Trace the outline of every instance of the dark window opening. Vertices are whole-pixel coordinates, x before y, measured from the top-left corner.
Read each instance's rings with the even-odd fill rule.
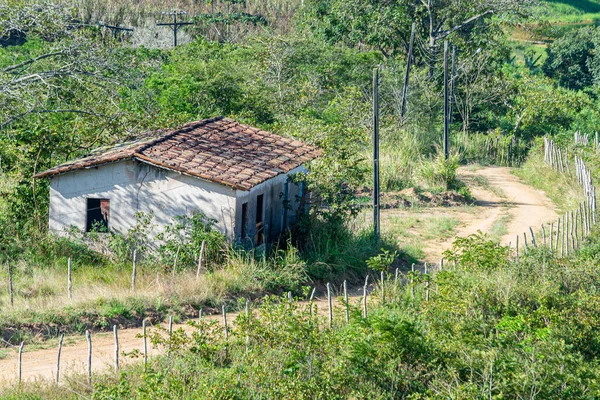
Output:
[[[257,196],[256,207],[256,237],[255,244],[260,245],[264,243],[264,228],[263,217],[264,199],[264,195],[262,194]]]
[[[108,199],[87,199],[86,228],[86,232],[96,231],[97,232],[107,232],[109,227],[109,219],[110,203]]]
[[[241,239],[245,239],[247,235],[247,227],[248,207],[248,203],[243,203],[242,206],[241,228]]]

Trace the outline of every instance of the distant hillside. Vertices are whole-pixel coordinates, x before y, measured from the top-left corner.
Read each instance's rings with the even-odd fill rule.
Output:
[[[600,0],[542,0],[543,5],[540,8],[540,15],[544,16],[552,21],[556,21],[568,23],[583,22],[591,22],[596,21],[600,22]]]

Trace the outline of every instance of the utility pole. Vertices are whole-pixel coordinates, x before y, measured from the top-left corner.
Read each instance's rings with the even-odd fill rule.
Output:
[[[132,32],[135,30],[132,28],[126,28],[122,26],[117,26],[105,24],[101,21],[98,24],[98,26],[110,29],[113,33],[113,36],[116,40],[118,32]]]
[[[446,40],[444,43],[444,154],[445,160],[449,160],[449,115],[448,117],[449,109],[449,98],[448,65],[448,43]]]
[[[178,43],[177,40],[177,36],[178,28],[182,26],[191,25],[195,24],[192,22],[182,22],[177,20],[178,15],[182,16],[188,14],[184,11],[180,10],[174,10],[170,12],[162,12],[161,15],[172,15],[173,21],[169,23],[157,23],[156,26],[170,26],[173,31],[173,47],[176,47]]]
[[[374,221],[374,237],[375,241],[379,241],[380,233],[380,208],[379,163],[379,69],[378,67],[373,70],[373,151],[373,166],[374,174],[373,197]]]
[[[408,91],[410,70],[413,56],[413,47],[416,25],[414,22],[412,25],[409,46],[404,84],[402,96],[401,113],[401,119],[400,117],[401,124],[404,123],[406,111],[406,107]]]
[[[452,56],[450,89],[450,93],[449,116],[449,123],[451,124],[453,121],[453,107],[455,100],[455,90],[456,68],[456,46],[452,46]]]

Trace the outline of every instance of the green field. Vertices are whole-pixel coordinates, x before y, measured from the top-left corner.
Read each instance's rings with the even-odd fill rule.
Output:
[[[540,15],[546,18],[552,22],[575,23],[600,21],[600,1],[596,0],[544,0],[539,8]]]

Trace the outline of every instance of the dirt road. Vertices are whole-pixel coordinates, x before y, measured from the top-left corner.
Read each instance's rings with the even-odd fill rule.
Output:
[[[467,183],[473,195],[477,201],[473,206],[450,208],[430,208],[420,211],[418,215],[424,218],[431,217],[445,217],[454,218],[460,221],[452,237],[445,239],[421,240],[425,254],[424,261],[431,263],[438,263],[444,251],[451,247],[456,237],[464,237],[480,231],[491,235],[493,230],[503,232],[499,238],[500,242],[507,246],[510,242],[514,246],[516,234],[522,236],[525,231],[529,235],[529,227],[533,228],[536,233],[541,229],[541,225],[555,220],[558,216],[552,202],[544,193],[521,182],[518,178],[511,174],[509,168],[501,167],[484,167],[473,171],[463,167],[459,171],[460,178]],[[412,210],[394,210],[381,217],[385,218],[414,215]]]
[[[423,211],[432,215],[452,215],[461,221],[456,231],[456,236],[465,236],[480,231],[489,233],[497,222],[503,218],[506,222],[505,233],[500,240],[505,244],[514,239],[516,235],[521,235],[531,227],[539,228],[541,224],[557,219],[557,215],[551,202],[543,193],[522,183],[510,173],[509,169],[497,167],[486,167],[473,171],[462,169],[460,174],[469,185],[477,203],[468,209],[453,210],[449,208],[431,209]],[[22,375],[24,382],[42,378],[55,379],[57,356],[57,349],[54,347],[41,350],[27,351],[23,354]],[[61,367],[61,379],[67,379],[68,374],[85,373],[87,358],[87,344],[84,337],[66,338],[62,351]],[[92,335],[93,351],[92,368],[94,372],[109,371],[114,365],[114,339],[112,333],[100,333]],[[5,359],[0,360],[0,387],[13,384],[17,378],[17,352],[10,352]],[[120,352],[130,353],[135,350],[142,351],[141,329],[129,329],[119,331]],[[450,238],[441,241],[431,240],[425,246],[426,261],[437,262],[444,250],[450,248],[454,238]],[[133,362],[139,362],[139,358],[135,359],[120,357],[120,366]],[[412,211],[386,211],[383,216],[408,214]],[[489,185],[476,184],[477,176],[485,177]],[[158,350],[153,348],[148,344],[150,355],[158,354]],[[325,303],[322,299],[321,308],[325,309]],[[232,320],[236,317],[232,314],[228,317]],[[181,325],[174,325],[176,329]],[[210,318],[221,318],[214,316]]]

